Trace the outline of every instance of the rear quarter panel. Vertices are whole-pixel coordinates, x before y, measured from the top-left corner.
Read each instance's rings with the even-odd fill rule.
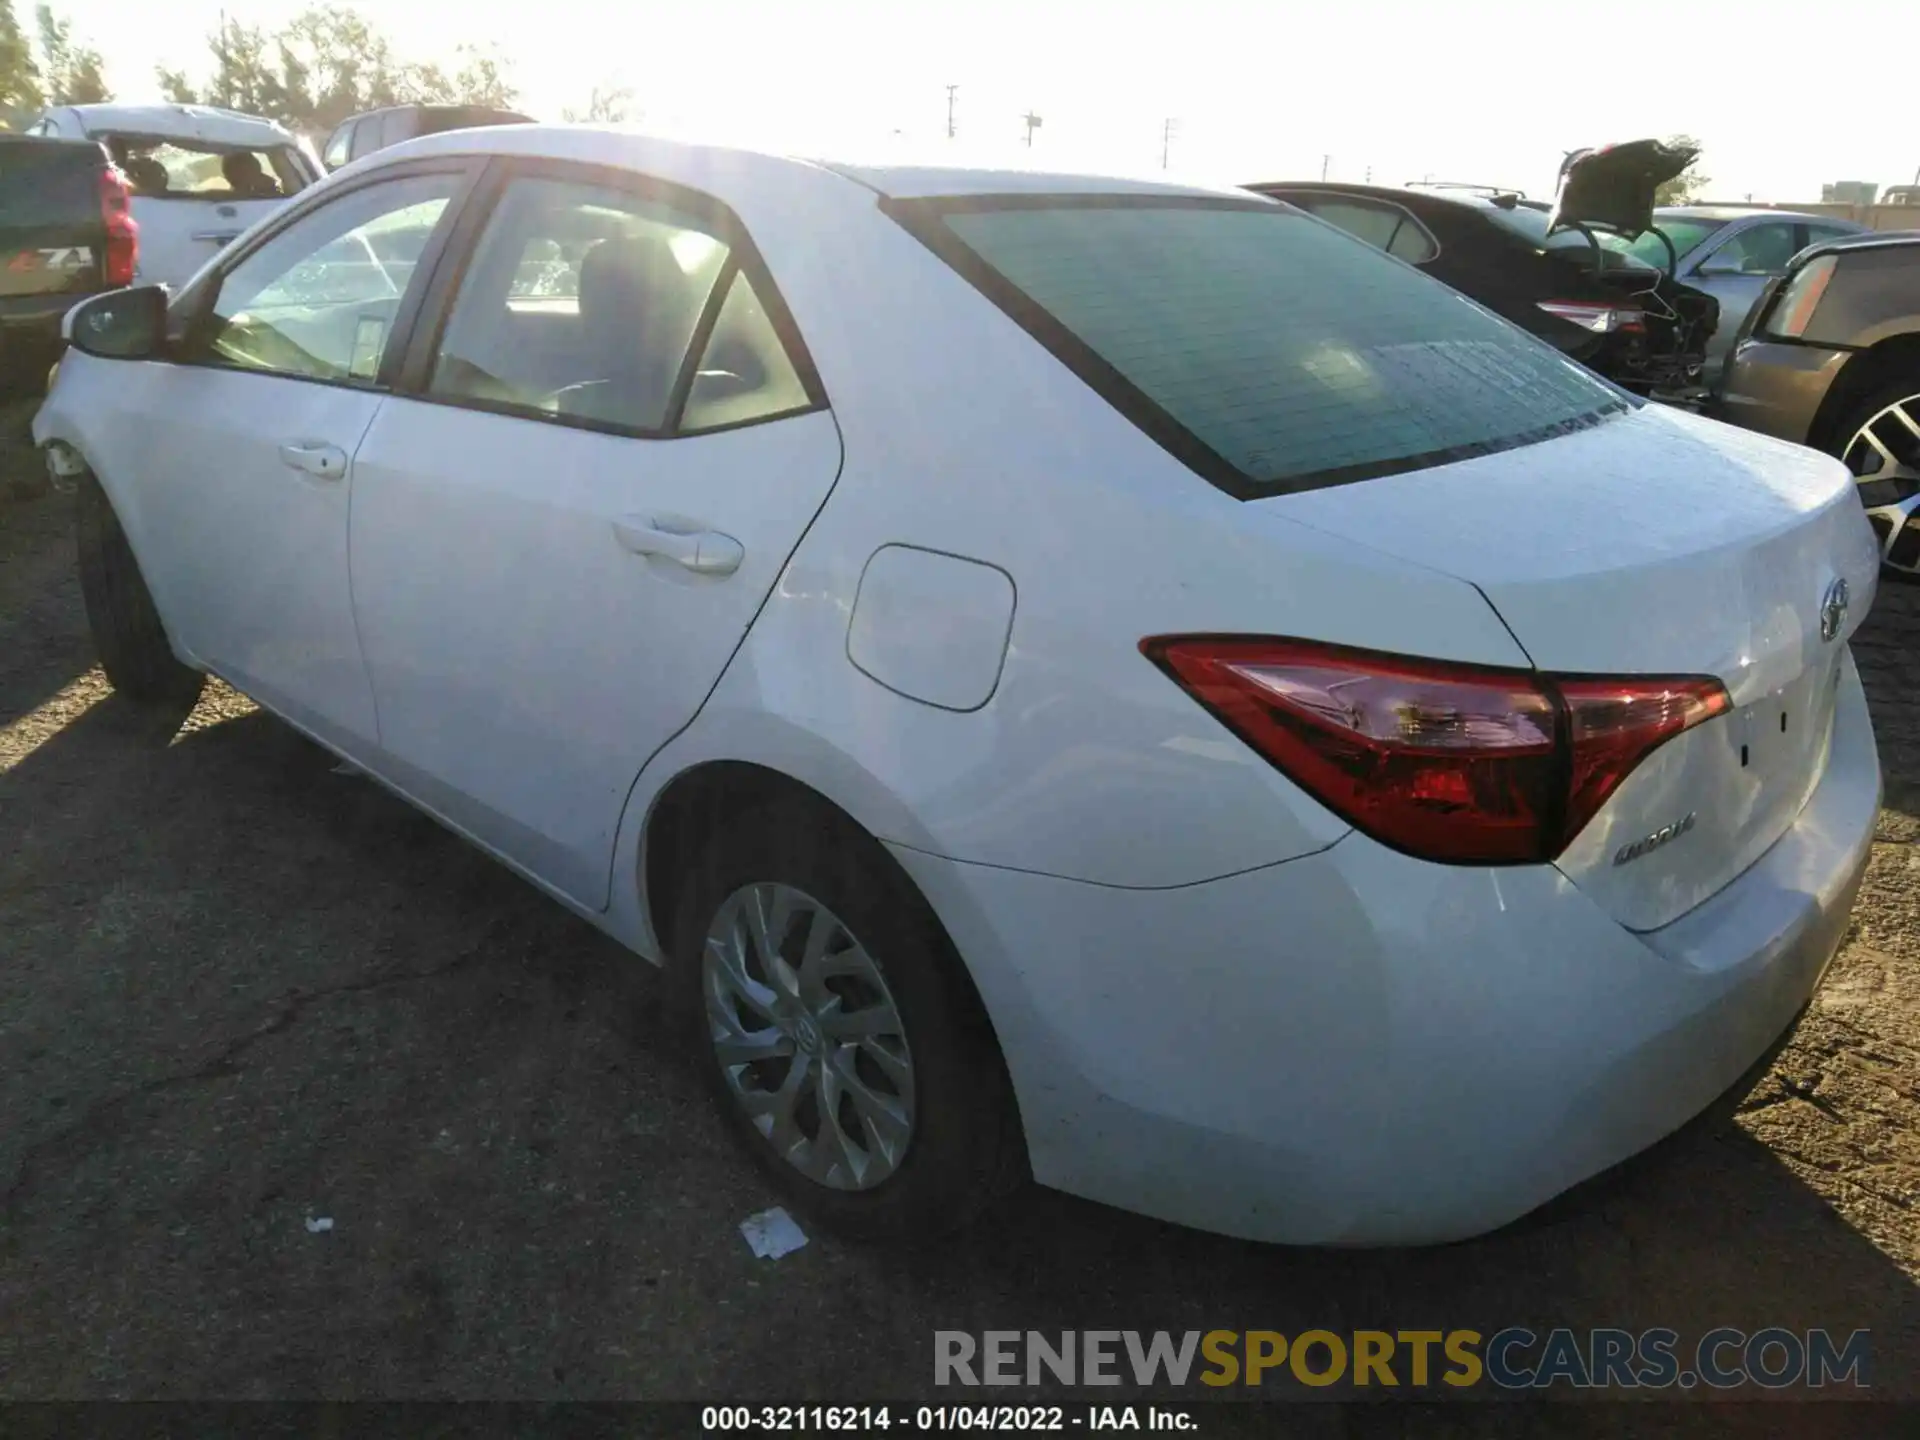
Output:
[[[791,218],[745,214],[817,360],[846,444],[843,477],[701,715],[643,774],[634,804],[644,808],[675,775],[708,759],[743,759],[774,766],[832,797],[880,838],[943,856],[1124,887],[1174,887],[1286,860],[1333,844],[1348,828],[1246,748],[1138,652],[1141,638],[1171,632],[1269,632],[1495,664],[1526,664],[1524,654],[1473,587],[1231,499],[1171,458],[857,190],[843,215],[822,213],[817,194]],[[982,707],[962,714],[898,694],[860,671],[847,657],[850,621],[868,560],[885,545],[915,546],[995,566],[1018,593],[998,687]],[[836,245],[822,248],[809,237],[830,224]]]

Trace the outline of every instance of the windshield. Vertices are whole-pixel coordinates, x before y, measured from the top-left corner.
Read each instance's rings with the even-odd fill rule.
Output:
[[[1275,205],[1198,197],[1072,197],[973,198],[894,204],[891,211],[1140,427],[1212,482],[1240,498],[1294,491],[1411,470],[1533,442],[1626,408],[1624,396],[1584,369],[1443,285],[1325,223]]]
[[[303,190],[311,178],[310,168],[293,144],[260,147],[230,146],[195,140],[118,135],[100,135],[137,197],[197,199],[230,202],[236,199],[281,198]]]

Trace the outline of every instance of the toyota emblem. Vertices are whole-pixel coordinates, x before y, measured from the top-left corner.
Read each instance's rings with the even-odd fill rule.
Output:
[[[1839,636],[1844,626],[1850,602],[1849,588],[1845,577],[1833,579],[1824,594],[1820,608],[1820,634],[1823,642],[1831,642]]]

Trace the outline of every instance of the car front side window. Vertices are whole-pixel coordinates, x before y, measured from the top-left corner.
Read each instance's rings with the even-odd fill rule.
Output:
[[[457,172],[410,175],[357,188],[313,210],[242,258],[224,277],[188,357],[206,363],[309,379],[359,385],[374,385],[416,262],[464,178]]]
[[[1765,223],[1754,225],[1729,238],[1704,264],[1703,269],[1718,273],[1736,272],[1753,275],[1774,275],[1784,271],[1788,262],[1800,247],[1796,242],[1795,227],[1792,223]]]

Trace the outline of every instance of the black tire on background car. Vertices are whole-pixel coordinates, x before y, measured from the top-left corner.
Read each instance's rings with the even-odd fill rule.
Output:
[[[668,981],[674,1023],[733,1132],[795,1208],[825,1228],[870,1240],[937,1236],[965,1225],[1024,1180],[1025,1158],[1009,1081],[990,1024],[953,948],[929,906],[878,843],[824,804],[781,798],[742,816],[692,861],[673,912]]]
[[[129,700],[158,708],[189,710],[200,695],[205,676],[177,660],[122,527],[97,479],[90,472],[79,475],[75,495],[75,525],[78,569],[89,628],[100,663],[114,689]]]
[[[1854,474],[1862,502],[1881,548],[1882,573],[1908,581],[1920,580],[1920,374],[1913,374],[1879,387],[1850,409],[1833,430],[1838,454]]]

